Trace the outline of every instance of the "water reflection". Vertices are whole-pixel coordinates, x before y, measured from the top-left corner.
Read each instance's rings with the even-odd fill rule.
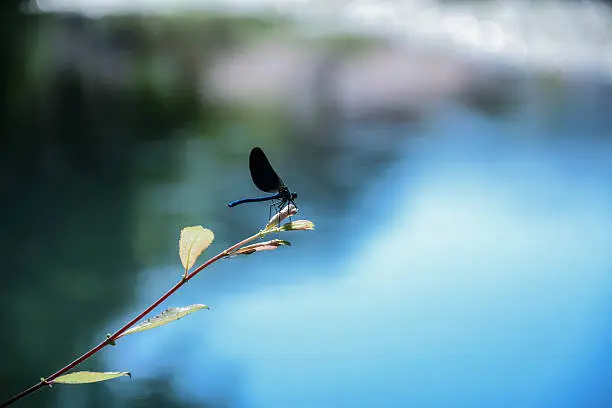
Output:
[[[603,361],[611,360],[605,346],[610,335],[607,320],[612,283],[607,273],[612,262],[608,249],[612,243],[612,190],[607,181],[612,174],[609,145],[567,137],[567,143],[526,140],[519,136],[542,125],[527,113],[512,120],[490,120],[464,109],[445,111],[417,134],[397,144],[392,160],[342,204],[344,212],[318,204],[316,189],[300,188],[301,197],[307,197],[303,215],[318,224],[313,236],[294,235],[294,246],[289,250],[221,263],[175,299],[177,305],[201,300],[213,306],[211,311],[149,337],[134,338],[106,360],[112,368],[126,361],[143,374],[172,363],[180,392],[204,397],[236,380],[222,368],[229,362],[241,374],[240,407],[327,406],[499,406],[576,406],[596,406],[608,397]],[[176,273],[166,269],[140,287],[151,299],[161,275]],[[263,206],[241,221],[257,229]],[[405,128],[389,123],[387,131],[401,133]],[[593,386],[589,377],[605,378]]]
[[[198,30],[174,30],[182,21],[137,20],[121,19],[97,22],[34,16],[30,24],[46,22],[50,31],[40,29],[41,44],[73,39],[78,46],[66,47],[66,65],[59,58],[37,77],[40,82],[11,106],[0,166],[5,197],[0,234],[3,267],[3,324],[13,335],[0,337],[6,360],[1,368],[3,391],[14,392],[66,363],[156,298],[178,280],[181,272],[176,251],[178,233],[181,226],[202,223],[216,232],[211,254],[258,230],[268,218],[266,204],[227,209],[226,202],[255,191],[248,174],[247,157],[251,146],[262,145],[287,183],[299,193],[300,216],[316,222],[317,232],[287,234],[294,247],[221,262],[190,284],[163,307],[205,302],[213,308],[152,332],[131,336],[82,368],[132,371],[134,379],[90,387],[56,387],[24,401],[23,406],[192,406],[274,407],[375,405],[386,406],[598,406],[608,399],[608,310],[612,204],[610,150],[608,141],[610,90],[601,84],[509,79],[478,82],[480,75],[444,55],[433,62],[392,47],[356,58],[314,47],[304,54],[311,75],[290,87],[290,112],[259,106],[254,96],[246,109],[209,106],[208,89],[199,90],[201,64],[188,61],[213,61],[224,37],[232,46],[268,26],[256,20],[218,23],[189,20]],[[428,84],[448,85],[431,93],[416,75],[405,80],[403,67],[418,65]],[[117,47],[126,52],[106,71],[103,63]],[[272,50],[294,51],[299,47],[270,40]],[[229,79],[228,101],[242,98]],[[174,41],[154,34],[153,28],[178,35]],[[275,84],[277,78],[262,69],[263,84]],[[237,51],[234,68],[250,71]],[[117,74],[111,89],[98,75]],[[247,81],[242,86],[259,91],[267,86]],[[90,44],[100,41],[106,51],[92,52]],[[300,100],[311,84],[320,90]],[[338,82],[352,92],[343,100]],[[429,74],[444,66],[441,79]],[[470,89],[468,78],[483,86]],[[203,48],[200,38],[215,45]]]

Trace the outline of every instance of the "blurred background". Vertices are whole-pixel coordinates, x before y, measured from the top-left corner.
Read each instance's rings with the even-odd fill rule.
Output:
[[[268,219],[266,202],[227,209],[227,201],[259,194],[248,176],[248,152],[260,145],[290,189],[298,193],[299,218],[314,221],[317,231],[285,233],[293,247],[219,262],[191,282],[158,309],[204,302],[212,308],[153,331],[131,335],[79,367],[84,370],[131,371],[133,376],[105,383],[47,388],[14,405],[24,407],[612,407],[612,182],[612,8],[603,1],[491,1],[411,0],[400,1],[234,0],[229,1],[3,0],[0,40],[0,187],[1,325],[0,400],[6,399],[67,364],[127,321],[179,280],[181,268],[177,253],[179,230],[199,223],[214,231],[216,238],[206,257],[259,230]]]

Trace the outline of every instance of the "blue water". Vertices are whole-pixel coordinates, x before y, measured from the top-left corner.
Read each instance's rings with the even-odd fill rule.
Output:
[[[300,217],[314,220],[318,231],[282,236],[295,242],[292,248],[218,263],[210,274],[192,283],[166,306],[207,302],[213,309],[190,316],[151,335],[133,335],[106,356],[109,369],[130,369],[136,379],[171,371],[178,391],[187,398],[223,401],[232,406],[249,408],[352,407],[597,407],[612,402],[610,363],[612,284],[612,144],[603,137],[605,127],[580,123],[581,115],[565,115],[553,126],[529,110],[509,119],[485,119],[473,111],[449,109],[397,145],[397,159],[387,165],[374,182],[363,188],[343,214],[333,214],[304,197]],[[175,264],[144,274],[141,297],[143,306],[176,280]],[[306,198],[308,191],[294,187]]]

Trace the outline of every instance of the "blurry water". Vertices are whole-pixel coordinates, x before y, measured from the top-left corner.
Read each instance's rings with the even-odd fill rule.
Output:
[[[177,2],[167,2],[159,0],[145,0],[138,2],[126,2],[119,0],[37,0],[35,6],[44,11],[76,12],[94,16],[118,13],[174,13],[184,11],[222,10],[232,13],[267,13],[290,18],[301,23],[304,32],[315,36],[340,31],[348,31],[377,36],[387,36],[401,42],[429,47],[438,47],[481,60],[509,65],[531,71],[587,72],[610,80],[612,63],[611,29],[612,11],[604,1],[540,0],[536,2],[520,0],[461,1],[421,0],[352,0],[336,2],[325,0],[220,0],[213,1],[183,0]]]
[[[242,112],[223,107],[217,112],[202,106],[191,82],[167,100],[152,97],[146,80],[141,87],[121,86],[107,95],[107,84],[79,69],[121,67],[119,49],[130,49],[130,35],[108,42],[106,52],[91,46],[87,35],[74,48],[68,40],[83,22],[58,23],[59,35],[44,45],[75,51],[78,64],[65,71],[68,83],[47,99],[29,95],[36,103],[19,108],[25,123],[7,132],[12,141],[2,175],[7,196],[2,227],[4,324],[13,335],[1,338],[7,357],[2,369],[2,392],[13,393],[70,360],[146,306],[177,281],[181,272],[176,251],[179,228],[200,223],[214,230],[216,239],[207,256],[258,230],[266,220],[266,205],[227,209],[225,202],[256,192],[249,179],[246,158],[252,145],[262,145],[285,180],[299,195],[300,217],[315,221],[317,231],[282,235],[293,243],[292,248],[219,262],[180,291],[164,307],[204,302],[212,307],[169,326],[128,337],[81,368],[131,371],[134,378],[88,387],[55,387],[23,402],[28,406],[55,405],[57,395],[61,406],[201,406],[209,403],[241,407],[385,406],[596,407],[610,405],[609,328],[612,219],[610,89],[593,78],[610,73],[610,11],[593,2],[442,2],[425,0],[405,2],[412,18],[403,38],[397,30],[406,26],[374,2],[356,1],[342,11],[349,28],[444,51],[444,64],[453,64],[454,57],[521,66],[521,76],[533,67],[555,73],[590,73],[564,84],[548,76],[546,86],[510,85],[493,75],[488,82],[497,93],[515,93],[522,104],[515,109],[496,109],[496,98],[466,104],[490,112],[490,117],[458,106],[446,92],[433,105],[408,94],[414,115],[406,125],[374,116],[337,124],[340,109],[307,120],[306,131],[277,112],[261,117],[257,99]],[[174,8],[175,2],[40,1],[38,5],[102,15],[118,4],[141,11],[147,4]],[[151,53],[200,72],[198,63],[186,64],[171,51],[186,44],[182,36]],[[307,34],[324,34],[348,27],[331,18],[305,22]],[[333,94],[344,71],[332,68],[319,86]],[[194,56],[204,55],[217,36],[194,36]],[[376,65],[355,83],[393,78]],[[426,88],[437,82],[428,67],[412,79]],[[300,105],[312,83],[294,82],[299,94],[285,106]],[[322,11],[306,2],[291,2],[293,16],[306,9],[313,14]],[[470,65],[468,77],[477,85],[486,69]],[[132,64],[154,65],[136,51]],[[116,30],[128,32],[140,23],[131,22]],[[255,71],[246,63],[245,79]],[[283,82],[271,74],[270,85]]]
[[[133,336],[106,357],[109,369],[130,369],[137,379],[167,371],[175,375],[175,385],[183,396],[210,400],[211,396],[236,407],[311,407],[320,406],[449,407],[453,406],[550,407],[603,406],[610,402],[610,311],[612,295],[612,185],[612,146],[601,128],[580,120],[589,114],[572,98],[553,128],[540,113],[526,105],[513,117],[490,119],[460,108],[449,108],[410,135],[399,134],[395,160],[370,184],[366,184],[343,214],[317,206],[317,199],[298,186],[304,201],[301,216],[316,222],[318,231],[284,236],[295,243],[290,249],[222,262],[175,297],[171,305],[204,302],[213,308],[152,334]],[[141,288],[143,306],[176,280],[177,269],[173,266],[144,274]],[[390,123],[385,132],[407,132]],[[245,220],[256,228],[259,217]],[[606,117],[592,118],[606,124]]]

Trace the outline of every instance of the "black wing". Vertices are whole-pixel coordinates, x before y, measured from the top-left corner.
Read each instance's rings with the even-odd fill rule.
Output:
[[[282,181],[272,167],[264,153],[259,147],[256,147],[251,150],[249,160],[249,166],[252,179],[256,187],[265,192],[278,192],[282,185]]]

